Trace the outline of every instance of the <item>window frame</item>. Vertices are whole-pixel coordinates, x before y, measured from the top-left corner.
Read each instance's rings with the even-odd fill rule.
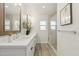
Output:
[[[40,30],[46,30],[47,28],[47,22],[45,20],[41,20],[43,21],[40,21]],[[41,28],[42,26],[46,28],[43,29]],[[46,23],[41,23],[41,22],[45,22]]]

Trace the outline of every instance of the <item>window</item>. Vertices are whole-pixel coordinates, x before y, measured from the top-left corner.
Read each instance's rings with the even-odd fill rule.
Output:
[[[51,21],[50,24],[50,26],[52,30],[56,30],[56,21]]]
[[[46,30],[46,21],[40,21],[40,30]]]

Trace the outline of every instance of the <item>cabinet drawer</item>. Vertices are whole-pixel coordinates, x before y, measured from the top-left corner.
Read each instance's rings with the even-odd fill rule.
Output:
[[[15,49],[25,49],[25,46],[0,46],[0,49],[8,49],[6,48]]]
[[[0,56],[25,56],[25,49],[0,49]]]
[[[2,46],[4,47],[0,47],[0,56],[25,56],[25,48],[24,47],[20,47],[16,46],[17,47],[13,47],[5,46],[7,47]]]

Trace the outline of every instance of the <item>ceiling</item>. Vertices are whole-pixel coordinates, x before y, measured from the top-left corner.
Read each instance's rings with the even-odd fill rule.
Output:
[[[14,5],[16,4],[10,3],[5,3],[5,7],[4,5],[5,9],[5,14],[9,15],[13,15],[20,14],[20,8],[16,6]]]
[[[55,3],[26,3],[21,5],[27,10],[27,12],[28,10],[30,14],[34,16],[35,15],[49,15],[49,16],[54,14],[55,12],[56,14],[57,4]]]
[[[32,16],[43,15],[49,15],[49,16],[54,14],[55,12],[56,14],[57,4],[55,3],[23,3],[21,7],[22,8],[29,12]],[[18,11],[18,6],[15,6],[15,4],[7,3],[5,5],[6,9],[5,7],[7,13],[12,14],[16,14]],[[8,7],[9,8],[6,7],[7,5]]]

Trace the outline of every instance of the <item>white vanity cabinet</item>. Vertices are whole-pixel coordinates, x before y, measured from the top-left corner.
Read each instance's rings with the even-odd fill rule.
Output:
[[[25,50],[26,52],[25,47],[26,46],[0,46],[0,56],[24,56],[25,54]]]
[[[29,44],[26,49],[28,49],[26,51],[26,55],[29,56],[33,56],[35,51],[36,42],[37,42],[36,38],[34,37],[33,39]]]
[[[15,43],[11,44],[8,43],[3,45],[4,44],[0,44],[0,56],[33,56],[34,54],[35,48],[37,41],[36,35],[35,35],[30,39],[29,39],[26,41],[24,41],[20,43],[21,42],[16,42],[16,45]]]

